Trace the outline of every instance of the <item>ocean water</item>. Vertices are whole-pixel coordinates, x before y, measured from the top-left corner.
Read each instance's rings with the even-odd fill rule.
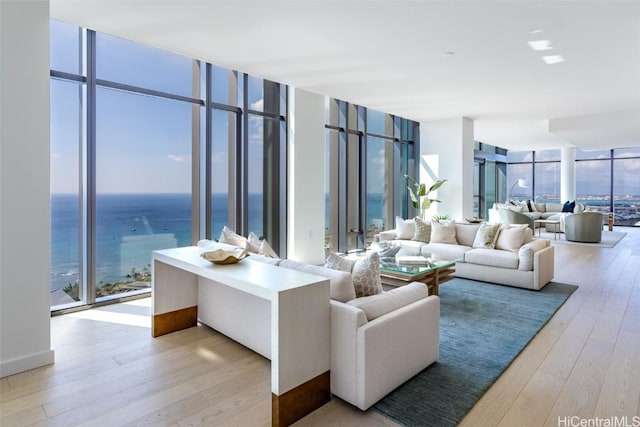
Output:
[[[146,268],[150,269],[150,251],[191,245],[191,194],[98,194],[96,201],[96,256],[97,260],[96,275],[98,286],[122,280],[133,270],[142,271]],[[51,196],[51,290],[59,289],[80,280],[80,255],[79,204],[77,195],[55,194]],[[212,233],[215,239],[223,227],[227,224],[227,195],[215,193],[212,197]],[[249,195],[249,228],[260,235],[262,228],[262,194]]]

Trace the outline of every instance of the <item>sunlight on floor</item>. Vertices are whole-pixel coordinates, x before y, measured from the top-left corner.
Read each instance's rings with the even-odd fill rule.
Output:
[[[151,329],[151,321],[149,313],[145,315],[139,314],[140,310],[139,307],[150,307],[151,303],[151,298],[144,298],[125,302],[111,306],[106,306],[67,314],[64,316],[75,318],[96,321],[120,324],[147,328]],[[131,307],[131,312],[127,312],[127,307]]]
[[[149,328],[151,327],[149,316],[134,315],[122,313],[109,312],[98,310],[87,310],[69,314],[67,316],[81,319],[106,322]]]

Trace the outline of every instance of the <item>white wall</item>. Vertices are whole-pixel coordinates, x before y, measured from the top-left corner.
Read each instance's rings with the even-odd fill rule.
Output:
[[[325,185],[324,181],[325,167],[325,96],[290,87],[289,90],[288,145],[288,242],[287,246],[288,258],[314,264],[322,263],[324,259],[325,209]]]
[[[454,118],[443,120],[420,123],[420,165],[419,180],[430,185],[438,179],[444,179],[448,180],[432,198],[439,199],[442,203],[434,203],[430,210],[432,214],[449,215],[452,219],[459,220],[473,216],[473,160],[474,150],[473,121],[467,118]]]
[[[49,144],[49,1],[22,1],[0,0],[0,7],[0,373],[2,377],[54,362],[54,354],[50,347],[50,296],[49,291],[50,259]]]

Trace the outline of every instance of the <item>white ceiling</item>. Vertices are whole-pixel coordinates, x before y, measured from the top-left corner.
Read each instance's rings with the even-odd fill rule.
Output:
[[[242,71],[422,122],[463,116],[475,120],[475,140],[517,150],[578,146],[589,149],[640,146],[640,116],[640,1],[538,1],[516,0],[507,1],[297,0],[51,0],[51,17]],[[526,42],[540,39],[549,40],[554,50],[534,52]],[[565,62],[547,66],[540,58],[544,55],[563,55]],[[549,119],[555,132],[549,132]]]

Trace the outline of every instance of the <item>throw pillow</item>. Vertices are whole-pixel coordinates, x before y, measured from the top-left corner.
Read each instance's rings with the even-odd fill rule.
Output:
[[[537,212],[535,205],[531,200],[527,200],[527,205],[529,213],[530,212]]]
[[[482,224],[478,229],[475,236],[472,246],[474,248],[480,248],[495,249],[495,244],[497,239],[501,224]]]
[[[411,240],[415,233],[415,220],[413,219],[406,220],[396,215],[396,238],[398,239]]]
[[[568,201],[566,202],[563,204],[562,212],[574,213],[573,212],[575,208],[575,201],[572,202]]]
[[[264,255],[271,258],[278,258],[278,255],[269,244],[267,240],[265,239],[260,240],[254,232],[250,232],[245,245],[245,249],[249,252]]]
[[[412,240],[427,243],[429,243],[430,239],[431,231],[431,223],[424,222],[423,220],[416,216],[415,220],[415,231]]]
[[[453,221],[442,222],[436,221],[432,221],[431,228],[430,243],[438,243],[457,244],[455,222]]]
[[[260,245],[261,243],[258,237],[252,232],[249,235],[245,244],[245,248],[248,252],[256,254],[260,254]]]
[[[522,213],[524,209],[522,208],[524,207],[520,206],[509,205],[509,209],[510,209],[515,212],[520,213]]]
[[[270,245],[266,239],[263,239],[260,246],[259,253],[260,254],[264,255],[271,258],[278,258],[278,255]]]
[[[520,225],[502,225],[497,238],[495,246],[496,249],[506,250],[517,253],[523,244],[525,236],[525,231],[528,227],[525,223]]]
[[[380,265],[378,252],[370,251],[365,257],[357,260],[353,266],[352,275],[353,284],[356,292],[356,297],[361,297],[379,294],[383,291],[380,275]]]
[[[328,253],[325,259],[325,267],[330,269],[348,272],[351,273],[354,265],[355,261],[339,255],[335,253]]]
[[[228,244],[240,247],[245,248],[247,240],[246,238],[236,233],[232,230],[225,226],[224,226],[219,238],[219,242]]]

